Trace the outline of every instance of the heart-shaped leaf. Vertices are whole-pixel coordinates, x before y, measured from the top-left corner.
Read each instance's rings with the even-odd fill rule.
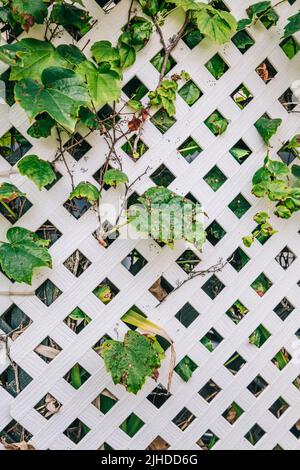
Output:
[[[78,184],[78,185],[72,192],[70,195],[69,199],[71,200],[74,198],[82,199],[86,199],[88,201],[92,204],[98,200],[100,196],[100,192],[97,188],[97,187],[92,184],[88,182],[82,182]]]
[[[21,159],[18,164],[18,167],[20,174],[26,176],[35,183],[39,190],[56,180],[56,176],[50,163],[41,159],[35,155],[28,155]]]
[[[282,122],[282,119],[278,118],[276,119],[272,119],[264,117],[261,117],[255,124],[255,126],[257,130],[263,139],[266,144],[266,145],[270,145],[270,140],[273,135],[275,135],[278,129]]]
[[[105,172],[103,179],[104,183],[109,185],[112,186],[116,186],[120,184],[128,182],[128,178],[126,174],[120,170],[116,169],[110,169]]]

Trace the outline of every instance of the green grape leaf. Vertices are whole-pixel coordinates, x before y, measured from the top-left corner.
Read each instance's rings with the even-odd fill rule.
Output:
[[[31,78],[35,80],[39,80],[44,69],[52,66],[69,68],[69,64],[55,49],[50,43],[31,38],[25,38],[16,43],[0,46],[0,60],[1,60],[11,66],[10,80],[17,81],[26,78]]]
[[[125,173],[120,170],[116,169],[111,169],[106,171],[103,177],[103,179],[104,183],[109,185],[112,186],[116,186],[119,184],[127,183],[128,181],[128,177]]]
[[[285,164],[282,162],[270,160],[267,161],[266,167],[270,172],[273,176],[277,177],[284,176],[288,176],[289,174],[289,167]]]
[[[39,116],[38,115],[36,120],[30,127],[27,131],[28,135],[32,137],[37,139],[42,138],[46,138],[50,136],[52,130],[55,125],[55,121],[46,113],[44,113]]]
[[[255,185],[271,181],[271,174],[269,170],[267,168],[263,167],[258,170],[257,170],[252,179],[252,183]]]
[[[2,201],[7,203],[21,196],[25,196],[25,194],[20,191],[16,186],[10,183],[5,182],[0,185],[0,202]]]
[[[19,161],[18,166],[19,171],[21,175],[26,176],[35,183],[39,190],[56,180],[56,176],[50,163],[41,159],[35,155],[27,155]]]
[[[121,91],[119,77],[117,73],[111,70],[109,66],[104,65],[98,68],[90,61],[86,61],[81,63],[77,69],[77,73],[86,81],[91,99],[95,107],[101,107],[110,102],[117,101],[120,97]]]
[[[117,48],[112,47],[112,46],[111,42],[104,40],[96,42],[92,45],[91,50],[92,55],[98,64],[105,62],[111,62],[118,61],[120,57],[119,56],[119,52]]]
[[[190,80],[180,89],[178,93],[185,101],[189,106],[191,106],[198,100],[201,95],[200,89],[195,84],[194,82]]]
[[[18,227],[14,227],[9,229],[6,236],[9,243],[0,243],[0,264],[3,271],[9,278],[15,281],[25,283],[31,285],[32,281],[33,272],[35,268],[46,267],[52,268],[52,260],[47,248],[49,241],[46,241],[40,238],[34,233],[24,228]]]
[[[62,26],[69,27],[73,27],[77,29],[82,35],[89,31],[91,27],[91,22],[92,18],[86,10],[80,9],[70,4],[62,3],[64,4],[55,4],[52,9],[50,17],[51,22],[55,23]]]
[[[124,44],[122,44],[119,49],[120,59],[120,65],[122,69],[128,68],[129,67],[134,64],[136,59],[136,55],[135,48],[131,46]]]
[[[300,10],[299,12],[292,16],[288,18],[288,22],[284,29],[284,38],[288,37],[297,32],[300,31]]]
[[[136,394],[142,387],[145,383],[147,377],[157,377],[157,370],[161,365],[161,360],[164,354],[162,349],[157,342],[155,338],[141,334],[135,331],[130,331],[126,333],[123,342],[112,340],[108,340],[104,342],[101,348],[101,356],[104,360],[107,371],[111,373],[114,383],[123,385],[127,391]]]
[[[195,204],[188,199],[176,194],[164,187],[154,187],[147,190],[142,197],[138,200],[140,204],[136,204],[130,207],[128,211],[128,220],[137,231],[147,234],[154,239],[167,244],[172,247],[175,241],[183,239],[195,245],[198,249],[202,248],[206,240],[206,233],[201,218],[202,211],[200,204]]]
[[[262,1],[249,6],[248,10],[247,8],[247,13],[250,19],[253,20],[254,20],[270,9],[271,5],[271,1]]]
[[[36,23],[43,24],[45,18],[47,17],[48,11],[47,5],[45,4],[43,0],[12,0],[10,6],[13,17],[16,22],[18,22],[25,31],[28,32],[30,28]]]
[[[158,13],[160,8],[160,4],[159,0],[138,0],[141,6],[144,13],[149,16],[154,16]]]
[[[244,29],[252,24],[252,20],[248,18],[246,18],[238,21],[237,26],[237,31],[245,30]],[[245,35],[246,38],[249,36]]]
[[[152,31],[152,23],[146,19],[141,17],[134,17],[129,24],[128,30],[131,36],[130,45],[133,45],[137,51],[141,50],[148,42],[150,38]],[[122,31],[126,31],[125,26]]]
[[[92,184],[88,182],[82,182],[77,185],[77,186],[72,192],[70,195],[69,199],[71,200],[74,198],[82,199],[86,199],[88,201],[93,204],[94,203],[98,200],[100,196],[100,192],[97,187]]]
[[[197,25],[201,33],[213,40],[219,44],[222,44],[228,42],[236,31],[237,29],[237,23],[234,17],[228,12],[214,9],[214,8],[208,5],[202,5],[200,9],[194,13],[197,23]]]
[[[208,128],[216,135],[221,135],[227,130],[228,124],[227,120],[221,116],[219,112],[217,111],[213,113],[209,116],[209,118],[204,122],[206,123]]]
[[[51,67],[44,70],[42,74],[42,85],[31,79],[24,79],[17,83],[15,87],[15,98],[28,114],[29,118],[33,119],[38,115],[46,112],[59,124],[71,132],[74,132],[77,121],[80,106],[90,106],[90,99],[87,88],[81,77],[74,72],[70,70],[58,67]]]
[[[72,44],[66,45],[67,44],[63,44],[58,46],[56,50],[60,57],[64,60],[70,65],[70,67],[76,66],[85,61],[87,59],[86,58],[82,51],[76,46]]]
[[[265,143],[269,146],[271,137],[276,134],[277,131],[283,120],[279,118],[275,119],[270,119],[265,117],[261,117],[255,124],[255,126],[257,130],[263,139]]]

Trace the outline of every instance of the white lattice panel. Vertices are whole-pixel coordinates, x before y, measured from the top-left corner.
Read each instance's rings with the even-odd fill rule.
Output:
[[[265,157],[265,147],[253,124],[264,114],[284,120],[270,150],[275,159],[282,144],[300,131],[300,114],[287,112],[278,99],[299,76],[300,54],[289,60],[279,45],[287,18],[299,10],[300,0],[284,4],[277,8],[280,18],[278,25],[267,30],[259,21],[249,32],[256,43],[243,55],[232,42],[220,47],[206,39],[191,50],[182,40],[172,54],[176,64],[170,73],[186,70],[204,94],[191,108],[178,95],[176,123],[163,135],[149,120],[146,124],[142,139],[150,149],[135,163],[120,149],[124,170],[133,182],[149,167],[148,173],[135,183],[133,190],[140,194],[153,184],[150,175],[163,163],[175,177],[169,188],[181,194],[190,193],[202,203],[209,216],[207,227],[216,220],[227,233],[214,247],[209,241],[200,256],[202,269],[215,264],[219,258],[228,259],[239,246],[250,257],[249,261],[239,273],[229,263],[217,276],[225,287],[213,300],[201,289],[208,278],[198,278],[186,284],[158,307],[156,299],[148,290],[161,275],[173,286],[187,276],[176,262],[187,246],[179,242],[173,250],[158,246],[154,241],[117,239],[105,250],[92,235],[98,224],[96,213],[89,209],[78,221],[63,206],[70,192],[70,179],[62,162],[56,165],[62,177],[51,189],[40,191],[28,180],[16,174],[10,180],[26,193],[32,206],[17,223],[36,232],[48,219],[63,234],[51,248],[54,264],[53,270],[44,270],[35,277],[34,290],[49,278],[63,293],[48,307],[36,296],[0,297],[0,316],[15,303],[33,322],[10,346],[11,358],[33,379],[16,398],[0,386],[0,431],[14,419],[33,435],[32,440],[37,449],[97,449],[105,442],[115,449],[146,449],[158,435],[173,449],[200,449],[197,441],[209,430],[219,438],[213,449],[272,449],[278,444],[285,449],[300,449],[299,441],[291,430],[300,418],[300,392],[293,383],[300,372],[299,361],[292,360],[281,371],[270,361],[283,346],[292,357],[300,346],[296,333],[300,326],[300,273],[299,214],[285,222],[273,216],[271,223],[279,232],[262,246],[257,240],[249,250],[242,245],[241,238],[256,228],[252,216],[268,204],[251,195],[251,177]],[[157,385],[151,378],[137,396],[129,394],[121,387],[113,384],[93,346],[104,334],[121,339],[127,328],[119,319],[134,304],[151,319],[164,327],[174,339],[178,362],[186,355],[198,366],[187,383],[175,372],[170,397],[159,409],[146,398]],[[107,15],[95,0],[84,0],[97,24],[78,44],[83,47],[90,38],[85,53],[94,41],[104,39],[115,41],[127,19],[129,0],[123,0]],[[37,141],[26,134],[29,123],[24,112],[15,104],[11,109],[1,106],[0,136],[14,126],[32,144],[30,152],[52,161],[56,148],[55,137]],[[93,133],[86,139],[92,148],[79,161],[67,156],[76,184],[83,179],[96,183],[93,176],[104,162],[107,149],[102,137]],[[136,63],[124,74],[124,85],[136,75],[149,90],[156,87],[159,74],[149,61],[162,49],[158,35],[154,33],[149,43],[138,55]],[[44,362],[33,350],[49,335],[63,350],[51,363]],[[63,405],[61,411],[47,421],[34,407],[49,392]],[[78,249],[92,263],[78,279],[62,263]],[[76,307],[80,307],[92,320],[77,336],[63,321]],[[203,123],[216,108],[229,120],[228,130],[216,138]],[[106,277],[120,290],[112,302],[105,307],[92,292]],[[135,277],[120,262],[135,248],[149,261]],[[204,151],[190,164],[180,156],[177,149],[191,135]],[[77,362],[91,375],[77,391],[63,378]],[[63,433],[77,417],[91,429],[77,446]],[[230,68],[217,82],[204,65],[218,51]],[[104,416],[92,403],[105,388],[119,399],[115,406]],[[243,83],[255,97],[244,110],[240,110],[230,96]],[[132,412],[145,423],[132,439],[118,427]],[[203,178],[216,164],[228,179],[216,193]],[[241,166],[228,152],[241,138],[253,152]],[[174,316],[188,301],[199,314],[187,328]],[[238,298],[250,311],[237,325],[225,314]],[[249,343],[248,336],[262,323],[271,335],[260,349]],[[267,58],[278,74],[266,85],[254,69]],[[212,327],[223,339],[215,350],[210,353],[199,341]],[[227,207],[241,193],[249,203],[249,209],[240,219]],[[262,298],[250,286],[262,272],[271,280],[272,286]],[[225,0],[237,19],[245,17],[245,9],[252,3],[248,0]],[[287,246],[297,258],[285,271],[274,258]],[[221,390],[209,404],[198,392],[212,379]],[[221,415],[235,401],[244,411],[233,426]],[[183,432],[172,420],[186,407],[195,417]],[[163,29],[167,38],[175,34],[183,19],[176,12],[167,21]],[[234,376],[224,365],[236,351],[246,364]],[[284,321],[273,310],[285,297],[295,308]],[[265,433],[255,447],[244,437],[255,424]],[[247,387],[259,374],[268,385],[257,397]],[[279,419],[268,410],[280,396],[289,406]],[[24,290],[23,286],[14,286],[0,273],[1,290]],[[165,359],[158,382],[166,386],[169,361]],[[0,240],[11,224],[0,214]],[[8,170],[11,166],[0,156],[0,171]],[[105,193],[104,203],[116,196],[113,188]],[[30,36],[41,37],[41,27],[34,27]],[[62,43],[73,39],[66,34],[55,42]],[[0,375],[8,367],[7,363],[0,363]]]

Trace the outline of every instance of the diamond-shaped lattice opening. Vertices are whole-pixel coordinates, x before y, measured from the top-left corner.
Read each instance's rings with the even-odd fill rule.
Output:
[[[200,389],[200,391],[198,393],[203,399],[209,403],[219,394],[222,389],[211,379]]]
[[[58,413],[62,406],[60,402],[54,397],[49,393],[47,393],[37,404],[34,408],[39,414],[48,420],[52,418],[54,415]]]
[[[211,450],[219,440],[219,437],[213,432],[209,429],[200,437],[200,439],[195,443],[203,450]]]
[[[16,129],[13,126],[8,132],[1,136],[0,141],[0,155],[12,166],[16,164],[32,147],[32,146],[22,134]]]
[[[265,435],[265,431],[256,423],[245,435],[244,437],[254,446],[256,445],[261,438]]]
[[[17,444],[23,441],[28,442],[33,438],[32,434],[25,428],[14,420],[13,420],[1,431],[0,432],[0,441],[3,441],[2,440],[7,444],[12,444],[16,443]]]
[[[158,71],[160,73],[162,69],[165,57],[165,53],[163,49],[157,53],[150,61],[150,62]],[[167,62],[166,69],[166,75],[176,64],[176,62],[174,58],[170,55]]]
[[[252,235],[254,235],[256,236],[256,240],[262,245],[263,245],[273,236],[271,233],[267,235],[261,233],[261,230],[259,224],[258,227],[257,225],[253,231],[252,230]],[[259,232],[258,234],[256,233]]]
[[[0,212],[7,220],[13,224],[17,222],[21,217],[27,213],[32,206],[32,203],[24,196],[20,196],[8,202],[3,199],[0,203]]]
[[[193,22],[189,22],[187,26],[185,34],[182,38],[183,42],[191,49],[195,47],[202,41],[203,37],[203,36],[199,30]]]
[[[214,246],[216,246],[222,239],[226,234],[227,233],[219,223],[215,220],[209,226],[206,230],[207,234],[207,240]]]
[[[246,53],[255,43],[254,39],[251,36],[245,29],[236,33],[231,39],[233,43],[238,49],[242,54]]]
[[[286,37],[288,38],[283,39],[279,45],[285,54],[290,60],[298,53],[300,49],[300,45],[299,44],[293,36]]]
[[[276,70],[268,59],[265,59],[255,70],[260,77],[266,84],[268,83],[276,76],[277,72]]]
[[[90,428],[77,418],[77,419],[73,421],[63,433],[66,436],[72,441],[76,444],[77,444],[90,432]]]
[[[174,289],[172,285],[162,276],[161,277],[157,279],[151,287],[149,288],[149,292],[160,302],[162,302]]]
[[[118,400],[108,389],[104,389],[93,401],[92,403],[101,413],[106,414],[111,410],[118,401]]]
[[[191,137],[190,137],[184,141],[178,149],[177,149],[181,156],[185,158],[185,159],[188,163],[192,163],[198,156],[202,151],[202,149],[195,140]]]
[[[293,380],[293,384],[300,392],[300,374],[299,377],[298,375],[294,381]]]
[[[290,430],[290,431],[299,441],[300,437],[300,419],[298,419],[298,420],[295,424]]]
[[[241,370],[241,368],[245,366],[246,362],[246,361],[236,350],[231,356],[224,364],[228,371],[235,375]]]
[[[249,343],[252,344],[258,348],[262,347],[263,345],[268,339],[271,335],[270,333],[263,324],[260,324],[252,333],[249,337]]]
[[[238,163],[240,164],[244,163],[251,154],[252,152],[242,139],[241,138],[229,151],[229,152]]]
[[[175,318],[183,325],[187,328],[194,322],[199,315],[198,311],[189,303],[187,303],[176,313]]]
[[[216,192],[227,180],[227,178],[224,173],[220,170],[218,166],[215,165],[203,178],[206,183],[210,186],[212,190]]]
[[[4,84],[5,92],[5,101],[11,108],[15,102],[14,91],[14,87],[16,82],[12,80],[10,80],[11,68],[10,68],[0,75],[0,79]],[[4,90],[1,90],[1,92],[4,91]],[[0,141],[1,143],[1,138]]]
[[[15,332],[9,336],[13,340],[17,338],[27,329],[31,322],[30,318],[16,305],[12,304],[3,314],[0,314],[0,328],[5,334],[9,334],[13,331]]]
[[[272,285],[272,283],[264,273],[261,273],[251,285],[252,289],[254,289],[257,294],[262,298],[271,287]]]
[[[137,327],[128,323],[127,322],[123,320],[123,318],[127,313],[132,311],[136,313],[145,318],[147,318],[147,316],[135,305],[133,305],[121,318],[122,321],[133,331],[137,329]]]
[[[252,101],[253,97],[252,93],[249,91],[245,85],[241,84],[230,96],[240,109],[243,109]]]
[[[271,406],[269,409],[270,412],[278,419],[282,416],[289,407],[289,404],[281,397],[279,397]]]
[[[77,307],[65,318],[64,322],[69,328],[77,334],[78,334],[92,321],[90,317],[83,311],[78,307]]]
[[[284,369],[289,362],[290,362],[292,358],[288,351],[283,347],[282,347],[273,358],[271,361],[280,371]]]
[[[202,95],[203,94],[199,87],[191,80],[189,80],[179,89],[178,93],[185,102],[190,106],[191,106],[197,102],[198,100]]]
[[[34,349],[35,353],[42,359],[47,363],[49,363],[53,360],[58,356],[62,349],[52,338],[48,336]]]
[[[191,273],[194,269],[200,262],[201,261],[199,257],[195,254],[193,250],[188,249],[184,251],[176,261],[177,265],[184,270],[187,274]]]
[[[237,324],[246,316],[249,311],[247,307],[239,300],[238,300],[226,311],[226,315],[236,324]]]
[[[169,116],[165,110],[164,109],[160,109],[152,116],[150,120],[155,127],[163,134],[165,133],[175,124],[176,120],[173,116]]]
[[[156,408],[160,409],[169,398],[170,398],[171,394],[162,384],[158,384],[158,385],[147,397],[147,398]]]
[[[145,423],[136,415],[132,412],[123,422],[119,427],[123,431],[130,437],[134,437],[139,430],[143,427]]]
[[[147,87],[141,82],[137,76],[134,76],[122,89],[125,94],[126,94],[128,98],[136,100],[141,100],[148,92],[149,91]]]
[[[294,311],[295,308],[285,296],[278,305],[273,309],[274,311],[282,321],[286,320],[290,314]]]
[[[177,374],[186,382],[192,377],[193,372],[198,368],[197,364],[188,356],[186,356],[182,358],[182,359],[176,366],[174,369]]]
[[[119,237],[120,233],[118,230],[113,230],[113,232],[106,236],[104,241],[102,238],[102,236],[100,236],[100,234],[99,230],[95,230],[92,235],[103,248],[107,248]],[[110,231],[110,230],[114,229],[114,225],[110,224],[107,220],[103,222],[102,227],[102,228],[105,233]]]
[[[217,110],[215,110],[204,122],[204,123],[212,133],[216,136],[223,134],[226,130],[228,126],[228,120]]]
[[[62,235],[62,234],[48,219],[36,232],[37,235],[42,239],[50,241],[49,247],[53,245]]]
[[[289,141],[285,142],[281,148],[277,151],[277,153],[281,159],[285,164],[290,165],[295,159],[300,157],[300,153],[298,149],[298,144],[300,144],[300,138],[296,136],[294,138]]]
[[[146,153],[149,148],[143,141],[140,137],[135,134],[128,139],[127,139],[126,143],[122,145],[121,149],[130,157],[135,161],[136,161],[140,158]]]
[[[91,263],[79,250],[76,250],[71,256],[67,258],[67,260],[63,263],[64,265],[74,276],[79,277],[83,272],[87,270]]]
[[[96,288],[93,292],[99,300],[106,305],[107,304],[119,293],[119,289],[107,278],[105,278]]]
[[[175,177],[167,167],[163,164],[162,163],[150,176],[150,177],[154,182],[156,184],[159,186],[163,186],[166,187],[170,185],[175,178]]]
[[[229,68],[229,67],[222,57],[217,53],[204,65],[207,69],[213,76],[216,80],[219,80],[225,73]]]
[[[293,263],[296,259],[296,255],[286,246],[286,247],[282,249],[280,253],[277,255],[275,259],[284,270],[287,270]]]
[[[213,0],[207,3],[211,6],[216,9],[223,11],[230,12],[230,10],[225,3],[221,0]]]
[[[75,133],[64,145],[64,149],[77,161],[78,161],[92,148],[90,144],[78,133]]]
[[[210,352],[213,352],[219,345],[223,340],[224,338],[213,328],[212,328],[202,337],[200,341],[203,346]]]
[[[160,436],[157,436],[149,445],[146,449],[147,450],[155,451],[162,450],[167,450],[170,446],[171,445]]]
[[[62,291],[50,280],[48,279],[36,290],[35,294],[48,308],[62,293]]]
[[[85,199],[74,198],[71,200],[67,200],[63,205],[65,208],[74,218],[79,219],[86,213],[91,206],[91,204]]]
[[[31,376],[28,375],[21,367],[16,364],[14,367],[11,365],[6,368],[0,375],[0,386],[4,388],[11,396],[15,397],[24,390],[27,386],[32,380]]]
[[[140,272],[147,263],[147,260],[135,249],[134,249],[123,259],[122,264],[131,274],[135,276],[136,275]]]
[[[189,426],[196,418],[196,416],[185,407],[174,417],[172,421],[177,427],[183,431],[185,431]]]
[[[242,218],[249,209],[250,209],[251,205],[241,193],[239,193],[228,206],[230,210],[234,213],[237,218]]]
[[[240,272],[246,265],[250,260],[250,258],[239,246],[234,252],[228,259],[228,261],[233,268],[238,272]]]
[[[255,377],[247,387],[247,388],[256,398],[267,388],[269,384],[266,381],[262,376],[259,375]]]
[[[107,129],[105,130],[109,130],[112,128],[114,120],[117,122],[121,119],[120,116],[115,115],[113,110],[109,105],[105,105],[98,111],[97,115],[100,119],[102,121],[102,125]]]
[[[67,373],[64,377],[64,378],[71,386],[77,390],[78,389],[89,379],[90,375],[80,364],[76,363]]]
[[[213,300],[218,296],[225,287],[225,286],[219,278],[215,275],[213,275],[206,281],[202,287],[202,290]]]
[[[293,97],[293,93],[289,87],[278,99],[280,103],[281,103],[285,110],[289,112],[293,110],[297,105],[298,104]]]
[[[114,450],[108,443],[104,442],[99,448],[98,450],[102,450],[103,452],[103,450],[110,451]],[[110,1],[109,4],[111,4]]]
[[[222,415],[224,419],[230,423],[232,425],[237,421],[244,412],[244,410],[235,402],[233,402],[223,413]]]

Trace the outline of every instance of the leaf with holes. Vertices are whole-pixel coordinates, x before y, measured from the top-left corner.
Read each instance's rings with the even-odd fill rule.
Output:
[[[24,78],[30,78],[40,81],[41,75],[44,69],[54,66],[70,68],[69,64],[65,59],[50,43],[31,38],[26,38],[13,44],[4,45],[0,47],[0,60],[11,66],[10,80],[18,81]]]
[[[257,130],[263,139],[267,146],[269,146],[271,137],[276,134],[277,131],[282,122],[282,119],[278,118],[276,119],[272,119],[264,117],[261,117],[255,124],[255,126]]]
[[[77,186],[72,192],[70,195],[69,199],[71,200],[74,198],[82,199],[86,199],[88,201],[93,204],[94,203],[98,200],[100,196],[100,192],[97,187],[92,184],[88,182],[82,182],[77,185]]]
[[[109,65],[101,64],[103,65],[97,68],[91,61],[86,61],[81,63],[77,69],[77,73],[86,81],[89,93],[94,106],[97,107],[101,107],[108,103],[119,100],[121,93],[119,76],[116,72],[111,70]]]
[[[42,267],[52,267],[52,260],[47,248],[49,241],[41,239],[34,233],[24,228],[18,227],[14,227],[9,229],[6,236],[9,243],[0,242],[0,264],[3,271],[10,279],[19,282],[23,282],[31,285],[33,273],[34,269]]]
[[[43,0],[12,0],[10,6],[13,17],[15,21],[19,23],[26,32],[30,31],[29,30],[35,23],[42,24],[48,13],[47,5],[45,4]]]
[[[78,117],[78,113],[81,106],[90,106],[90,99],[86,85],[80,76],[74,72],[65,68],[55,67],[51,67],[44,70],[42,74],[42,85],[31,79],[24,79],[17,83],[15,89],[15,98],[28,114],[29,118],[33,119],[40,114],[46,112],[59,124],[71,132],[74,132]]]
[[[137,394],[144,384],[147,377],[152,377],[157,378],[157,370],[161,365],[161,361],[164,356],[164,352],[154,337],[143,335],[135,331],[130,331],[126,333],[123,342],[112,340],[108,340],[103,343],[101,347],[101,356],[104,360],[107,371],[111,373],[114,383],[123,385],[128,391]]]
[[[50,163],[41,159],[35,155],[28,155],[19,161],[18,166],[19,171],[21,175],[26,176],[35,183],[39,190],[48,185],[52,183],[56,180],[56,176]]]
[[[116,186],[119,184],[123,184],[128,182],[128,177],[125,173],[120,170],[116,169],[110,169],[105,172],[103,179],[104,183],[109,185],[112,186]]]

